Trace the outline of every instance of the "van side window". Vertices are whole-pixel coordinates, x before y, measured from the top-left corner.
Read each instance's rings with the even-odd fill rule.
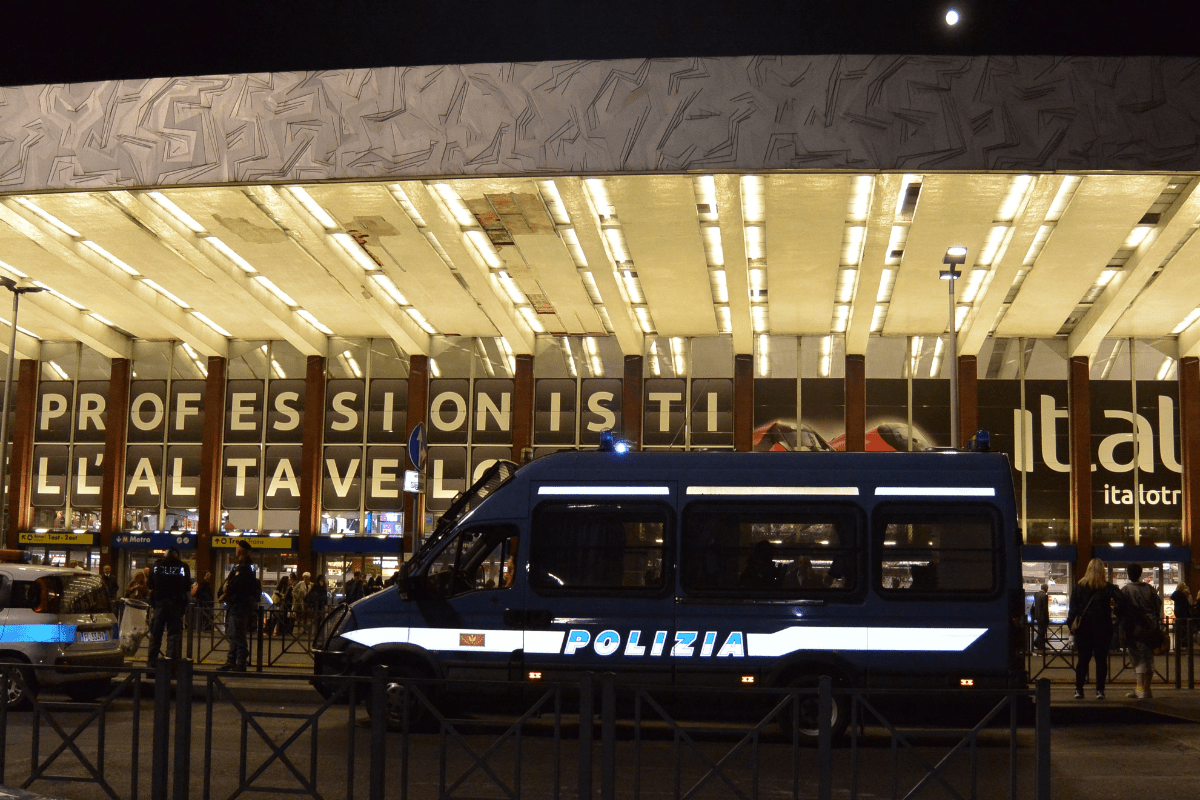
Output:
[[[993,592],[998,584],[997,566],[998,524],[995,512],[985,507],[943,507],[890,506],[877,509],[873,527],[878,538],[880,589],[887,594],[970,594],[976,596]]]
[[[660,590],[666,586],[667,546],[671,514],[665,507],[650,504],[622,503],[545,504],[536,510],[532,520],[529,581],[532,588],[542,593],[607,590],[644,592]]]
[[[682,537],[682,586],[690,594],[720,593],[785,596],[803,596],[850,592],[858,586],[858,552],[859,532],[858,515],[850,508],[831,506],[753,506],[719,503],[692,503],[684,512]]]
[[[431,563],[424,579],[429,590],[436,596],[447,598],[479,590],[507,589],[512,585],[517,562],[519,535],[516,529],[509,526],[488,526],[459,531]]]

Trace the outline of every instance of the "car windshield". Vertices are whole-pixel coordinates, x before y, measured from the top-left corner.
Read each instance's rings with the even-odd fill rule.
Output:
[[[100,577],[92,574],[77,573],[72,575],[63,575],[58,577],[62,585],[60,608],[62,613],[107,613],[111,611],[111,606],[109,596]]]

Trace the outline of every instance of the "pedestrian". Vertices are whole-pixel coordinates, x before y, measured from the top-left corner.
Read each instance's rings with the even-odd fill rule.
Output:
[[[147,585],[147,577],[144,571],[138,570],[133,576],[124,593],[127,600],[146,601],[149,597],[149,589]]]
[[[115,602],[118,596],[120,589],[118,581],[112,574],[112,568],[110,564],[105,564],[102,569],[101,577],[105,589],[111,602]]]
[[[291,610],[292,600],[292,590],[289,575],[285,572],[280,577],[271,598],[272,602],[270,621],[266,632],[269,637],[275,633],[283,636],[288,633],[288,614]]]
[[[307,571],[301,576],[301,580],[295,583],[292,589],[292,606],[294,622],[302,627],[307,625],[309,617],[307,610],[306,597],[312,586],[311,573]]]
[[[1112,607],[1115,603],[1119,609],[1124,610],[1125,598],[1109,583],[1106,563],[1099,559],[1091,559],[1085,574],[1072,591],[1069,603],[1067,625],[1072,634],[1077,652],[1076,663],[1076,684],[1075,699],[1084,699],[1083,688],[1088,675],[1089,661],[1095,660],[1096,676],[1096,699],[1105,700],[1105,687],[1108,671],[1108,654],[1113,632]]]
[[[178,659],[181,653],[182,637],[182,617],[188,601],[191,584],[191,577],[188,565],[181,560],[177,548],[169,547],[164,558],[158,560],[152,569],[148,583],[153,614],[150,629],[150,640],[147,662],[150,667],[155,666],[160,655],[163,633],[165,629],[168,637],[167,655],[168,659]]]
[[[328,589],[328,578],[323,574],[318,576],[317,580],[309,590],[305,598],[305,602],[310,618],[318,622],[323,619],[329,596]]]
[[[1192,606],[1190,589],[1187,584],[1181,581],[1174,592],[1169,596],[1173,603],[1173,610],[1176,646],[1181,648],[1186,646],[1187,638],[1190,628],[1190,621],[1194,611]]]
[[[211,630],[212,626],[214,596],[213,583],[213,577],[211,572],[206,572],[203,577],[198,580],[192,589],[192,596],[196,611],[196,622],[198,629],[204,631]]]
[[[344,598],[346,603],[351,604],[364,597],[366,593],[364,584],[362,571],[356,571],[351,579],[344,588]]]
[[[1036,628],[1036,634],[1033,644],[1035,650],[1041,652],[1045,649],[1049,619],[1049,605],[1048,584],[1041,584],[1039,590],[1035,595],[1032,610],[1032,618]]]
[[[246,539],[239,539],[236,544],[236,562],[225,582],[219,600],[226,604],[226,631],[230,646],[226,662],[217,671],[247,672],[249,657],[248,634],[254,620],[257,607],[261,600],[261,583],[251,562],[251,545]]]
[[[1154,650],[1161,638],[1160,622],[1163,602],[1154,587],[1141,581],[1142,567],[1137,563],[1132,563],[1127,566],[1128,583],[1121,590],[1128,603],[1128,612],[1124,618],[1124,629],[1126,645],[1135,670],[1136,690],[1128,694],[1128,698],[1147,699],[1152,697],[1151,686],[1153,675]]]

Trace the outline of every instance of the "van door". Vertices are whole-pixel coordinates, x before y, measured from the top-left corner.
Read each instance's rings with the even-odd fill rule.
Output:
[[[667,503],[620,497],[600,499],[581,497],[543,502],[535,507],[530,522],[529,551],[522,559],[527,587],[521,622],[525,630],[525,655],[527,670],[551,679],[586,670],[613,671],[638,682],[670,683],[673,673],[674,621],[673,508]]]
[[[413,613],[408,642],[435,654],[449,679],[502,680],[519,677],[520,654],[523,646],[522,629],[504,624],[506,613],[522,607],[521,588],[514,585],[515,563],[519,533],[517,526],[490,524],[466,527],[455,533],[421,576],[414,578]]]

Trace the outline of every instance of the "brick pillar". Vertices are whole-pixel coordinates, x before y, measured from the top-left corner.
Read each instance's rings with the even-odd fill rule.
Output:
[[[122,529],[126,443],[129,414],[129,388],[131,367],[129,359],[117,358],[111,360],[110,380],[101,497],[100,529],[101,565],[112,564],[111,544],[113,534]]]
[[[12,448],[9,465],[8,509],[10,524],[5,545],[9,548],[17,548],[17,532],[31,528],[32,516],[30,501],[34,431],[39,372],[39,361],[24,359],[18,363],[15,410],[11,432]]]
[[[631,449],[640,450],[642,446],[643,420],[643,357],[626,355],[624,359],[624,378],[622,386],[622,409],[623,431],[620,437],[629,443]]]
[[[226,359],[222,357],[209,357],[207,367],[208,371],[205,392],[205,413],[201,454],[198,521],[196,572],[201,576],[213,569],[211,549],[211,537],[220,532],[221,507],[220,500],[222,453],[226,383]]]
[[[749,451],[753,448],[753,355],[749,354],[734,355],[733,397],[734,450],[742,452]]]
[[[534,358],[531,354],[515,355],[514,387],[512,460],[520,465],[524,459],[524,451],[532,448],[534,392],[533,370]]]
[[[1092,556],[1092,513],[1090,443],[1091,432],[1090,417],[1090,373],[1089,358],[1085,356],[1073,356],[1069,363],[1068,401],[1069,427],[1071,532],[1078,551],[1076,568],[1077,576],[1082,577]]]
[[[844,383],[845,411],[845,452],[865,452],[866,414],[865,371],[865,354],[846,354],[845,359],[845,379]]]
[[[978,430],[978,379],[977,358],[973,355],[963,355],[958,357],[958,378],[959,422],[958,440],[951,445],[958,447],[964,446]]]
[[[408,392],[408,406],[406,428],[406,433],[409,438],[418,424],[427,424],[429,402],[428,393],[429,371],[429,357],[424,355],[411,355],[409,365]],[[424,495],[404,493],[404,517],[405,531],[412,536],[410,553],[421,539],[424,513]]]
[[[1184,542],[1191,546],[1191,575],[1186,576],[1191,584],[1196,567],[1200,567],[1200,357],[1185,357],[1180,360],[1178,369],[1179,397],[1180,440],[1182,453],[1182,510]]]
[[[301,574],[316,571],[312,548],[313,537],[319,536],[321,525],[321,493],[323,428],[324,424],[326,359],[321,356],[308,356],[306,366],[305,400],[302,439],[302,456],[301,460],[298,568]]]

